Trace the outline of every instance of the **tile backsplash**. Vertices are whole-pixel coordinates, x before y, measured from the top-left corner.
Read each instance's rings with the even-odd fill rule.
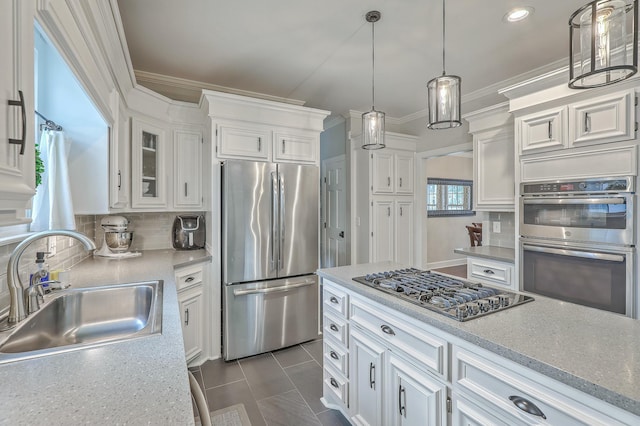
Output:
[[[483,233],[486,228],[489,230],[488,235],[483,235],[483,245],[489,245],[510,248],[515,248],[515,213],[495,212],[489,212],[489,224],[483,224]],[[500,222],[500,233],[493,232],[492,222]]]

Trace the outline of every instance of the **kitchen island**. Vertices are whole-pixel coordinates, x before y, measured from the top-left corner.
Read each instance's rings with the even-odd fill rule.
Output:
[[[493,360],[504,360],[503,365],[495,368],[499,372],[504,366],[505,372],[512,363],[521,375],[534,377],[552,392],[571,391],[573,400],[583,404],[602,404],[598,412],[626,410],[618,424],[634,423],[640,420],[640,370],[640,322],[627,317],[535,295],[535,301],[464,322],[459,322],[352,280],[352,278],[376,272],[399,269],[404,266],[390,262],[382,262],[319,270],[325,289],[343,294],[358,303],[344,309],[344,328],[359,328],[349,324],[360,309],[362,318],[373,315],[379,310],[398,315],[400,327],[425,327],[433,338],[434,357],[446,364],[449,351],[454,361],[450,369],[435,364],[432,370],[439,374],[444,386],[453,386],[454,407],[458,393],[465,397],[469,390],[463,387],[471,381],[463,375],[474,371],[473,363],[466,363],[477,352],[484,353]],[[350,381],[357,365],[351,364],[346,381]],[[346,351],[351,358],[353,349],[350,344]],[[341,319],[330,313],[330,319],[335,317],[339,327]],[[325,308],[332,303],[325,297]],[[488,374],[483,380],[494,380]],[[371,311],[363,314],[363,306]],[[349,398],[351,411],[354,401]],[[335,301],[344,302],[331,295]]]
[[[89,287],[122,283],[156,280],[164,280],[162,324],[162,333],[92,348],[73,351],[20,361],[0,364],[0,382],[5,390],[0,397],[0,425],[33,424],[62,425],[85,424],[174,424],[189,425],[194,423],[174,275],[174,269],[211,260],[211,256],[204,250],[191,251],[153,250],[144,251],[141,257],[120,260],[90,257],[71,269],[72,288]]]

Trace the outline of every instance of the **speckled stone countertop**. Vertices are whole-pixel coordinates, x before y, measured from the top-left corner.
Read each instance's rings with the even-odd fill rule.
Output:
[[[515,250],[511,248],[500,247],[496,246],[480,246],[474,247],[458,248],[454,249],[454,253],[483,258],[501,261],[505,262],[514,263],[515,255]]]
[[[154,250],[144,252],[140,257],[120,260],[89,257],[71,270],[71,282],[73,288],[152,280],[164,280],[162,333],[94,348],[74,351],[0,365],[0,380],[3,390],[0,394],[0,425],[76,425],[80,424],[145,425],[194,424],[173,269],[212,259],[205,250],[192,251]]]
[[[458,322],[354,281],[353,277],[405,267],[391,262],[373,263],[318,270],[318,275],[398,311],[543,374],[636,415],[640,415],[640,321],[599,310],[534,295],[535,301],[466,322]]]

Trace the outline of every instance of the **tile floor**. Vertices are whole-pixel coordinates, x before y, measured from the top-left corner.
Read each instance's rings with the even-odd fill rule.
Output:
[[[437,272],[441,272],[447,274],[458,276],[462,278],[467,278],[467,266],[466,264],[464,265],[460,265],[456,266],[439,268],[438,269],[434,269],[431,271]]]
[[[322,340],[321,339],[273,352],[230,362],[221,360],[207,361],[199,367],[190,368],[203,390],[211,412],[234,404],[243,403],[253,426],[301,426],[310,425],[337,426],[350,425],[340,412],[328,409],[319,401],[322,394]]]

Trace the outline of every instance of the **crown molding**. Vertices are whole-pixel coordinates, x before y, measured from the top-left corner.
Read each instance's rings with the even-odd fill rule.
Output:
[[[189,98],[195,99],[199,99],[203,89],[237,95],[289,104],[298,106],[302,106],[306,103],[305,101],[269,95],[261,93],[231,88],[227,87],[193,80],[174,77],[138,70],[134,70],[137,82],[141,84],[147,83],[168,88],[173,92],[178,92],[186,95],[190,94]]]
[[[324,124],[324,130],[327,130],[331,128],[339,125],[345,122],[346,121],[344,117],[342,116],[330,116],[325,119]]]

